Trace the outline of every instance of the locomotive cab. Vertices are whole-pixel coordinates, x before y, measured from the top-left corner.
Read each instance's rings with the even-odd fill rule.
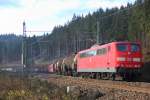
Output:
[[[140,74],[140,70],[143,64],[142,61],[142,57],[141,48],[140,44],[136,43],[132,43],[128,42],[129,43],[117,43],[116,46],[116,60],[117,74],[118,72],[121,76],[125,76],[129,77],[129,75],[138,75]]]

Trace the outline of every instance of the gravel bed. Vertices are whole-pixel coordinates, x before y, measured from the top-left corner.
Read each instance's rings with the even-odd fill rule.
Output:
[[[69,94],[75,97],[80,97],[80,100],[116,100],[150,100],[150,83],[140,82],[130,82],[118,81],[104,80],[86,79],[85,78],[65,76],[49,75],[48,77],[47,75],[45,79],[44,77],[46,76],[40,76],[41,79],[48,80],[49,83],[52,83],[57,85],[60,87],[66,87],[67,90],[67,87],[71,87],[71,90],[73,87],[73,94],[72,92]],[[74,87],[78,87],[76,88],[74,90]],[[91,99],[88,99],[89,98]]]

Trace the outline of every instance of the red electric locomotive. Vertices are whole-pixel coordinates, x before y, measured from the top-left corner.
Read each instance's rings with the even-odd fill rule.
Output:
[[[77,65],[77,69],[76,67],[78,73],[92,73],[97,76],[97,75],[101,77],[104,73],[106,74],[110,74],[113,76],[113,80],[117,74],[118,75],[124,78],[132,78],[139,75],[140,73],[140,69],[142,66],[143,65],[142,60],[141,46],[139,43],[131,42],[113,42],[111,43],[110,43],[102,45],[97,45],[93,46],[89,49],[78,52],[76,56]]]

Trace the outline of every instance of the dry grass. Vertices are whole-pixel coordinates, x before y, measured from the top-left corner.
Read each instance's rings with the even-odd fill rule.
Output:
[[[69,99],[70,97],[64,92],[66,91],[62,88],[60,88],[53,84],[50,84],[46,81],[42,81],[38,79],[30,79],[26,77],[23,77],[19,75],[14,74],[0,73],[0,100],[21,100],[19,99],[26,100],[71,100]]]

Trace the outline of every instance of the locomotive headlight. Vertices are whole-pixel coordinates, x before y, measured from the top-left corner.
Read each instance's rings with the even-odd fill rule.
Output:
[[[125,61],[125,57],[117,57],[117,61]]]
[[[133,61],[138,62],[142,61],[139,59],[141,58],[133,58]]]

